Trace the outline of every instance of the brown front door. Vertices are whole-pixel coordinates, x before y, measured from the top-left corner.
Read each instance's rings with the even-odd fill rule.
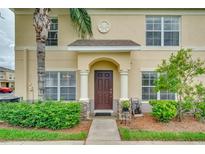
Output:
[[[113,103],[113,71],[109,70],[96,70],[95,73],[95,105],[95,109],[112,109]]]

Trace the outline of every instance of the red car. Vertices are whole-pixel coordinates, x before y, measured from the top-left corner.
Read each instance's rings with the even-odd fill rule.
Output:
[[[11,88],[7,87],[0,87],[0,93],[11,93],[13,90]]]

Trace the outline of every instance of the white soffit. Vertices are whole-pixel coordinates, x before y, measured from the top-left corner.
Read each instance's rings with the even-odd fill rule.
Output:
[[[67,50],[68,49],[70,51],[129,51],[136,50],[140,50],[140,46],[68,46]]]

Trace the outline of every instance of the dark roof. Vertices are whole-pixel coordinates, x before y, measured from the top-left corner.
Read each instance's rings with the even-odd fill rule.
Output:
[[[72,43],[67,46],[141,46],[135,42],[131,40],[77,40]]]
[[[14,70],[8,68],[2,67],[0,67],[0,71],[3,72],[7,71],[8,72],[14,72]]]

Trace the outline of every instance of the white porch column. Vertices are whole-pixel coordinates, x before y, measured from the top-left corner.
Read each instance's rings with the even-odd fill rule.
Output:
[[[86,101],[86,103],[89,99],[88,98],[88,77],[89,71],[87,70],[81,70],[80,73],[80,88],[81,86],[80,91],[80,101]]]
[[[88,94],[88,77],[89,71],[87,70],[81,70],[80,73],[80,101],[82,102],[83,106],[83,110],[82,115],[83,119],[89,119],[90,113],[90,108]]]
[[[121,91],[120,100],[127,100],[128,98],[128,70],[122,70],[120,71],[121,81]]]

